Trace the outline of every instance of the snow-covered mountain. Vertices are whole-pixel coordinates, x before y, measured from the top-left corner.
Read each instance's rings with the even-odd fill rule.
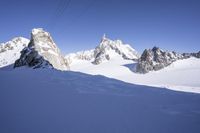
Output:
[[[122,58],[126,60],[138,60],[139,56],[138,52],[129,45],[128,44],[124,44],[121,40],[114,40],[114,41],[106,37],[106,35],[104,34],[99,45],[94,49],[85,51],[81,51],[76,53],[67,54],[65,57],[66,61],[67,59],[69,63],[70,61],[70,64],[83,61],[89,61],[92,63],[97,65],[110,60],[110,59],[114,58],[119,55],[120,55],[120,58]]]
[[[200,133],[200,105],[200,80],[199,76],[200,72],[200,52],[189,54],[177,54],[174,52],[167,52],[155,47],[151,50],[144,52],[139,61],[145,61],[154,67],[160,68],[160,71],[150,71],[145,74],[134,73],[138,63],[138,55],[136,51],[129,46],[124,44],[120,41],[112,41],[104,36],[100,44],[96,49],[88,51],[84,51],[68,55],[65,60],[49,33],[41,29],[33,29],[31,36],[31,41],[25,39],[10,41],[9,45],[3,44],[1,46],[3,50],[1,58],[8,60],[0,70],[0,133],[46,133],[44,132],[53,133],[130,133],[136,132],[141,133],[186,133],[190,132],[195,133]],[[19,69],[13,69],[10,65],[17,57],[11,58],[17,53],[20,57],[15,63],[15,67],[26,66],[33,68],[57,68],[55,69],[27,69],[27,67],[22,67]],[[71,71],[57,71],[60,70],[67,70],[70,63]],[[184,93],[186,92],[194,92],[192,93]],[[20,48],[22,50],[20,55]]]
[[[15,39],[5,44],[0,45],[2,46],[0,56],[3,61],[7,61],[3,66],[9,65],[15,62],[14,67],[27,66],[34,68],[46,67],[50,68],[54,68],[60,70],[68,70],[70,65],[70,70],[73,71],[81,72],[93,75],[103,75],[112,78],[124,81],[129,83],[152,86],[169,88],[170,89],[183,91],[194,92],[200,93],[200,83],[199,79],[200,67],[199,69],[200,63],[200,52],[196,53],[187,53],[179,54],[175,52],[170,52],[159,49],[161,48],[156,47],[144,51],[140,57],[138,53],[132,48],[128,45],[122,43],[122,41],[118,40],[112,41],[114,40],[109,39],[104,35],[99,45],[93,50],[83,51],[66,55],[65,58],[61,55],[60,51],[54,42],[52,38],[49,33],[40,28],[38,29],[33,29],[31,35],[31,42],[27,39],[21,38]],[[186,77],[194,77],[188,79]],[[21,50],[21,57],[20,54],[20,49]],[[18,57],[19,59],[15,61]],[[181,74],[181,78],[179,77]],[[139,74],[144,73],[146,74]]]
[[[125,44],[120,40],[114,40],[114,41],[106,37],[104,33],[104,36],[103,36],[99,46],[96,47],[94,51],[94,59],[93,63],[95,64],[99,64],[107,60],[109,60],[117,55],[119,55],[123,58],[129,60],[137,60],[139,57],[139,55],[136,50],[133,49],[130,45],[126,44]]]
[[[18,59],[15,63],[14,67],[26,66],[34,68],[48,67],[52,68],[52,67],[59,70],[68,70],[69,68],[68,64],[64,58],[61,54],[59,49],[54,42],[50,34],[42,29],[40,28],[36,29],[33,29],[31,34],[31,38],[30,42],[27,47],[22,50],[21,53],[20,59]]]
[[[0,44],[0,68],[6,66],[13,64],[20,56],[20,51],[28,45],[29,41],[28,39],[21,37],[17,37],[13,39],[12,40],[5,43]]]

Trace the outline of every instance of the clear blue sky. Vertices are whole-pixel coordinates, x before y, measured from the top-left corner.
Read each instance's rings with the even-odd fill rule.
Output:
[[[9,40],[16,36],[30,37],[30,32],[32,28],[38,27],[42,27],[51,33],[55,41],[62,51],[64,53],[73,52],[81,50],[94,48],[99,42],[104,32],[112,39],[120,39],[127,43],[131,44],[135,49],[141,52],[146,48],[150,48],[155,45],[168,50],[175,50],[179,52],[185,52],[200,51],[200,0],[0,0],[0,42],[4,42]]]

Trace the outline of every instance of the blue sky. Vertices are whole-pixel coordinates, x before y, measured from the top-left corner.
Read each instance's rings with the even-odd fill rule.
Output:
[[[87,49],[91,49],[98,45],[103,34],[106,33],[109,38],[114,39],[120,39],[134,47],[137,51],[141,52],[146,48],[151,48],[155,45],[167,50],[174,50],[180,52],[194,52],[200,50],[200,0],[0,0],[0,42],[5,42],[17,36],[23,36],[29,38],[32,27],[33,28],[41,27],[50,32],[53,38],[63,53],[67,53]]]

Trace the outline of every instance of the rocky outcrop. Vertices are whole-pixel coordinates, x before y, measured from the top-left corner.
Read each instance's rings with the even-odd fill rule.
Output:
[[[27,66],[33,68],[33,69],[38,68],[53,68],[52,64],[50,63],[48,62],[50,61],[45,60],[44,57],[39,55],[38,51],[37,51],[34,49],[32,49],[28,47],[24,48],[21,52],[21,56],[20,59],[16,60],[15,65],[14,63],[14,68],[23,66]]]
[[[33,29],[31,35],[31,40],[27,47],[22,50],[20,58],[16,61],[14,67],[27,66],[33,68],[44,68],[48,67],[49,68],[54,68],[60,70],[68,70],[69,68],[68,64],[62,55],[61,55],[60,51],[54,42],[50,34],[49,33],[44,31],[44,30],[40,28],[38,29]]]
[[[129,60],[137,60],[139,57],[139,55],[130,45],[124,44],[123,43],[121,40],[116,40],[114,41],[109,39],[104,35],[100,43],[100,45],[95,48],[94,53],[94,59],[93,64],[97,64],[95,65],[102,63],[103,61],[110,60],[111,57],[112,59],[113,53],[116,54],[121,55],[122,58]]]
[[[181,54],[185,57],[183,58],[188,58],[193,57],[200,58],[200,51],[196,53],[185,53]]]
[[[184,57],[184,56],[175,52],[170,52],[164,51],[157,47],[155,47],[151,49],[145,49],[140,58],[136,67],[136,72],[141,73],[148,73],[150,71],[156,71],[161,69],[169,65],[175,61],[179,59],[183,59]]]
[[[200,51],[196,53],[192,53],[192,56],[198,58],[200,58]]]

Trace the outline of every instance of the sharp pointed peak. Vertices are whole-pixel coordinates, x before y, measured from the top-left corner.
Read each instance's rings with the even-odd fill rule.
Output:
[[[106,33],[104,33],[102,37],[102,41],[103,41],[108,39],[106,35]]]

